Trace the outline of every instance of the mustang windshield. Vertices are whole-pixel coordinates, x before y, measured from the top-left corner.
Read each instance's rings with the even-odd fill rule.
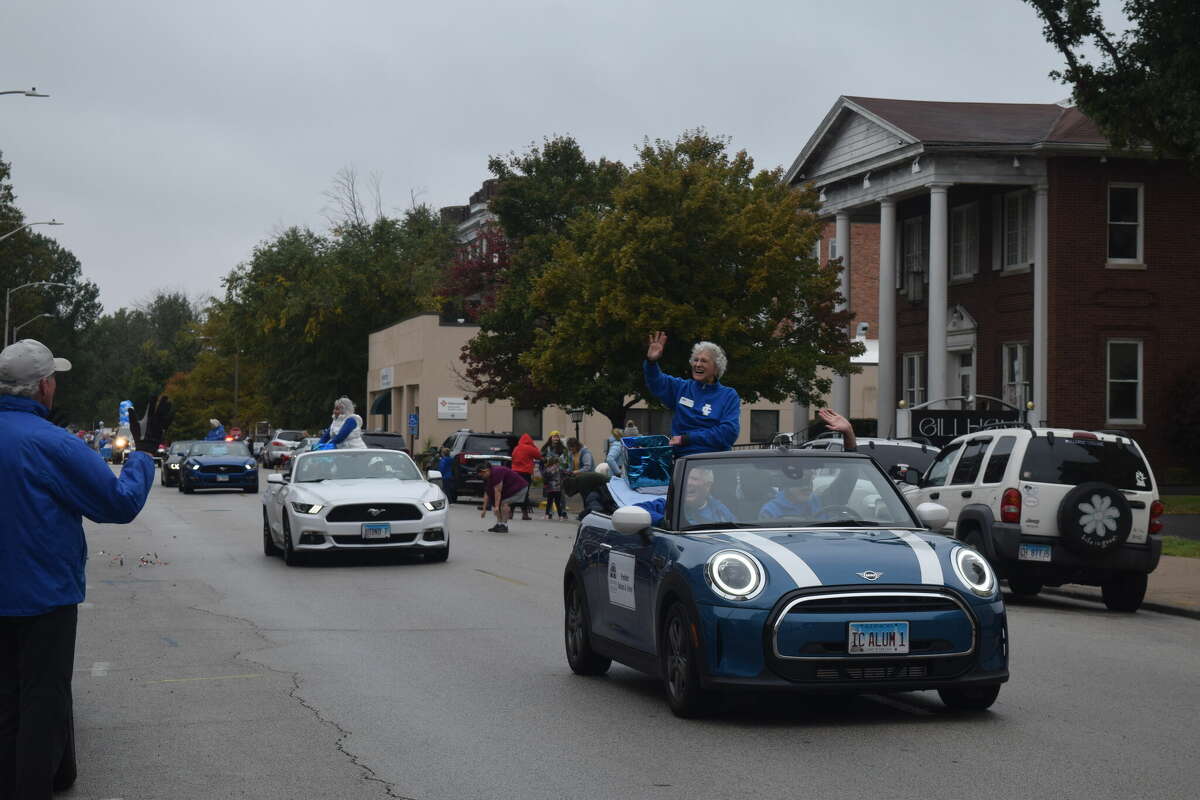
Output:
[[[296,461],[294,481],[299,482],[313,482],[327,480],[388,479],[411,480],[420,480],[422,475],[412,460],[404,453],[374,450],[345,450],[341,451],[323,451],[304,455]]]
[[[231,442],[217,441],[205,442],[194,442],[190,447],[188,452],[189,456],[208,457],[225,457],[236,458],[241,457],[250,458],[251,455],[246,445],[240,442]]]
[[[688,460],[684,483],[681,528],[718,527],[713,523],[731,523],[735,526],[823,526],[836,525],[921,527],[907,509],[892,483],[873,462],[863,459],[790,456],[759,457]]]

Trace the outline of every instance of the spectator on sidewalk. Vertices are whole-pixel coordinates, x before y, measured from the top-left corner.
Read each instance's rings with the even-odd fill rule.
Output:
[[[555,430],[551,432],[541,451],[541,467],[547,519],[552,519],[556,508],[560,519],[567,518],[562,482],[570,468],[571,461],[569,453],[561,438],[559,431]]]
[[[488,510],[494,506],[497,522],[488,532],[508,533],[507,520],[512,517],[514,505],[521,504],[526,500],[529,484],[512,469],[485,462],[477,472],[484,482],[484,502],[481,517],[485,517]]]
[[[442,447],[440,451],[440,456],[437,468],[442,476],[442,488],[447,497],[449,503],[457,503],[457,486],[454,468],[454,462],[448,447]]]
[[[623,475],[623,471],[621,467],[621,453],[623,445],[623,437],[640,436],[638,428],[632,420],[627,420],[624,430],[614,429],[619,435],[613,442],[606,454],[606,462],[609,466],[610,476],[619,477]]]
[[[0,351],[0,491],[5,513],[0,516],[0,798],[50,798],[69,742],[72,698],[71,691],[79,603],[84,600],[87,551],[82,516],[99,523],[129,523],[143,508],[155,476],[155,463],[149,452],[131,451],[118,478],[89,446],[48,420],[56,390],[56,373],[70,370],[72,365],[35,340],[21,340]]]
[[[528,486],[532,486],[535,463],[540,459],[541,453],[529,434],[525,433],[520,436],[517,446],[513,448],[511,456],[511,469],[523,478]],[[523,520],[531,520],[528,493],[522,506]]]
[[[568,439],[567,446],[570,453],[571,460],[570,473],[573,474],[581,472],[593,471],[595,468],[595,461],[594,457],[589,449],[581,443],[577,438],[572,437]]]

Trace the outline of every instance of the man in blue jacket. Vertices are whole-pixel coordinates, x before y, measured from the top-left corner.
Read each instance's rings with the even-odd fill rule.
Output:
[[[670,441],[676,456],[731,450],[740,432],[740,399],[736,391],[718,382],[727,367],[727,359],[723,350],[714,343],[703,341],[694,345],[690,362],[692,370],[690,379],[677,378],[663,374],[657,363],[662,356],[667,337],[663,331],[651,335],[643,368],[646,384],[652,394],[674,413]]]
[[[0,481],[0,499],[6,512],[0,516],[0,797],[51,798],[55,774],[67,745],[78,604],[84,599],[87,549],[81,520],[83,516],[100,523],[127,523],[134,519],[144,505],[154,479],[154,460],[141,451],[131,453],[118,479],[103,460],[79,439],[47,420],[56,389],[55,373],[69,370],[72,365],[35,340],[21,340],[0,351]]]

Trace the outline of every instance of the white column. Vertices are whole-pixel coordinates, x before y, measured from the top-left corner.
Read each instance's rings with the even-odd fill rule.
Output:
[[[928,399],[937,399],[945,396],[947,387],[947,364],[946,335],[948,300],[948,186],[944,184],[935,184],[930,187],[929,263],[927,356],[928,372],[927,383]]]
[[[896,292],[895,285],[896,257],[895,250],[896,206],[894,200],[886,198],[881,201],[880,210],[878,325],[878,350],[879,354],[877,410],[878,429],[881,436],[894,436],[896,412]]]
[[[836,236],[839,255],[842,267],[839,290],[845,301],[837,306],[838,312],[849,307],[850,290],[851,238],[851,226],[848,212],[841,212],[836,215]],[[833,377],[831,403],[833,410],[846,417],[850,418],[850,375],[836,375]],[[850,338],[850,333],[848,329],[845,333]]]
[[[1033,383],[1032,392],[1035,409],[1031,418],[1047,422],[1050,418],[1048,403],[1048,186],[1043,184],[1035,187],[1035,213],[1033,285],[1034,300],[1033,341]]]
[[[792,431],[799,434],[799,441],[803,441],[807,439],[807,430],[809,423],[809,416],[810,412],[808,404],[793,403],[793,418],[791,426]]]

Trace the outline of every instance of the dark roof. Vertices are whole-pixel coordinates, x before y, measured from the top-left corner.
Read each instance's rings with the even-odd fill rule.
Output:
[[[1106,140],[1092,121],[1075,108],[1065,108],[1056,104],[995,103],[920,101],[846,96],[847,100],[922,142],[943,143],[1010,145],[1030,145],[1047,141],[1073,143],[1105,144]]]

